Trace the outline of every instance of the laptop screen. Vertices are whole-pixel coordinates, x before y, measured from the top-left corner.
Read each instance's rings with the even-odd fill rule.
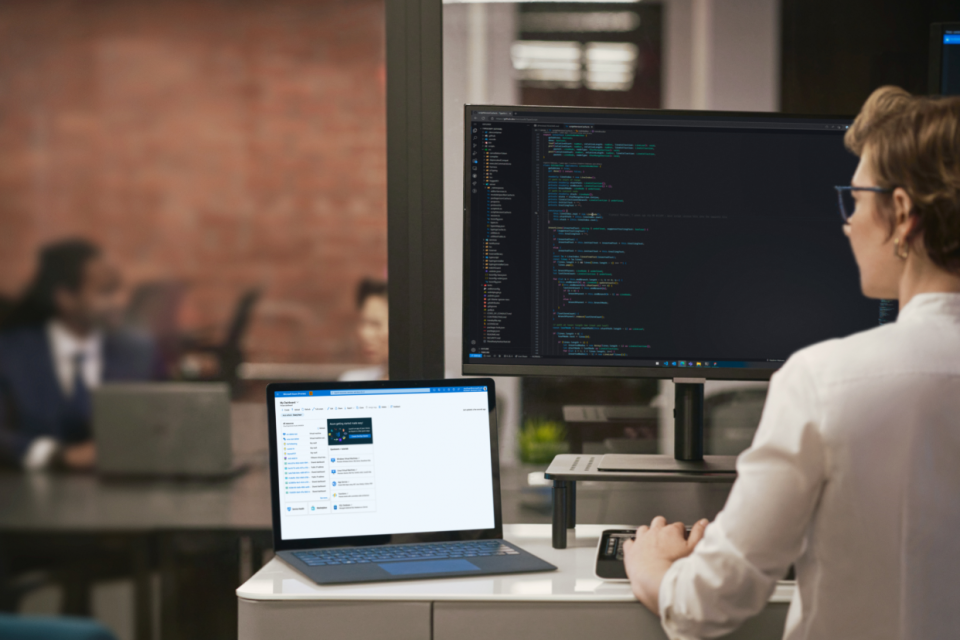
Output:
[[[275,391],[276,443],[279,488],[280,540],[289,540],[491,529],[495,527],[490,426],[487,386],[468,387],[440,387]]]

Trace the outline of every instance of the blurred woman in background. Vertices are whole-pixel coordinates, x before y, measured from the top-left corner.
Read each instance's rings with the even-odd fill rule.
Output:
[[[355,381],[384,380],[388,379],[389,339],[389,313],[386,281],[365,278],[358,286],[357,297],[357,305],[359,313],[359,320],[357,328],[357,335],[362,356],[370,367],[348,371],[341,375],[339,381]]]

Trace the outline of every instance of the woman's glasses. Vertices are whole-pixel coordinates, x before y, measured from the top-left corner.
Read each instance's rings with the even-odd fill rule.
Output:
[[[856,207],[856,202],[853,196],[853,191],[867,191],[877,193],[891,193],[895,190],[876,187],[836,186],[838,197],[840,213],[844,223],[845,224],[849,222],[849,218],[854,214]]]

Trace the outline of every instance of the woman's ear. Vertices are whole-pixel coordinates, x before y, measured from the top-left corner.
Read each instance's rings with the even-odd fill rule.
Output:
[[[901,187],[896,187],[893,192],[892,197],[894,212],[894,222],[895,226],[894,237],[905,239],[912,237],[916,223],[916,217],[911,215],[913,207],[912,199],[908,193]]]

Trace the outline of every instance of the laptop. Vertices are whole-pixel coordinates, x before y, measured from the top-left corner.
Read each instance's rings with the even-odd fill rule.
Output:
[[[92,391],[93,412],[92,427],[97,450],[97,472],[106,476],[151,476],[197,478],[216,478],[229,476],[237,472],[232,449],[229,386],[223,383],[120,383],[106,384]]]
[[[549,571],[557,568],[503,539],[494,380],[477,379],[439,381],[271,384],[267,387],[274,549],[284,561],[318,584],[354,583]]]

